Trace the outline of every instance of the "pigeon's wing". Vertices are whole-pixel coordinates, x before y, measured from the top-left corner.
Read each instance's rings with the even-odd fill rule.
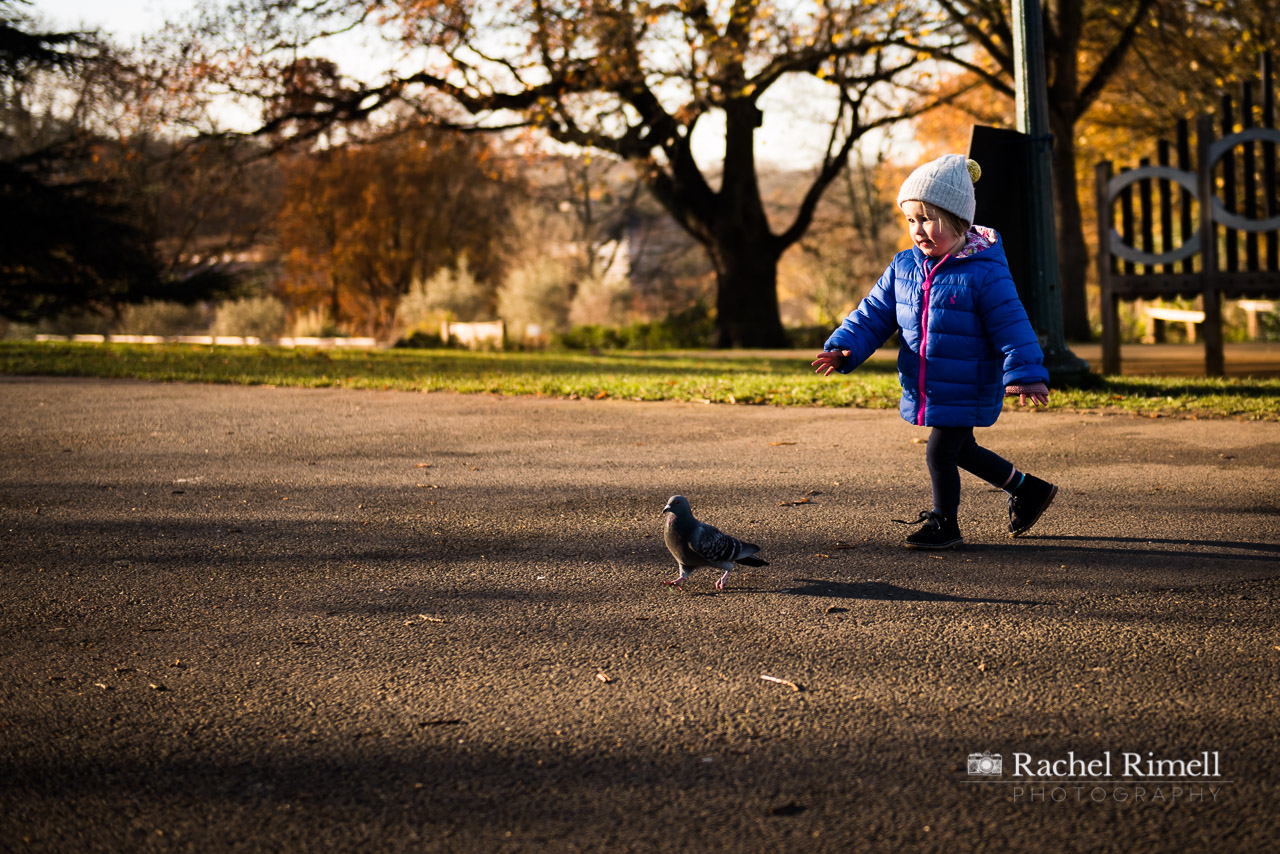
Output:
[[[746,543],[728,535],[709,525],[701,523],[689,539],[689,547],[709,564],[722,569],[730,569],[733,563],[756,553],[760,550],[757,545]]]

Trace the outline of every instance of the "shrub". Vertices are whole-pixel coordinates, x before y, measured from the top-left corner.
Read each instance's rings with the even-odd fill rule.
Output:
[[[618,277],[608,278],[601,276],[593,276],[580,282],[569,307],[568,315],[569,323],[575,326],[602,325],[618,325],[624,320],[631,292],[629,282],[624,278]]]
[[[1273,311],[1275,312],[1260,313],[1258,317],[1258,340],[1265,341],[1280,341],[1280,311]]]
[[[471,273],[467,256],[463,254],[454,268],[440,267],[428,280],[414,279],[408,292],[400,298],[396,310],[396,330],[400,336],[410,336],[419,331],[435,332],[446,319],[468,322],[480,319],[487,314],[489,295],[485,288]]]
[[[336,337],[344,334],[334,323],[327,305],[320,305],[296,315],[291,328],[293,337]]]
[[[406,337],[398,338],[392,346],[396,348],[430,349],[441,348],[444,344],[440,335],[424,331],[416,331]]]
[[[175,336],[201,333],[209,328],[209,321],[206,311],[200,307],[167,301],[150,301],[126,306],[113,330],[121,334]]]
[[[283,303],[273,296],[261,296],[244,298],[222,303],[218,307],[212,329],[212,335],[269,338],[277,337],[285,326],[286,312]]]
[[[835,327],[834,325],[815,325],[796,327],[787,330],[788,341],[793,348],[809,350],[821,350],[826,341],[830,336]]]
[[[498,291],[498,314],[506,323],[511,337],[518,341],[526,337],[529,327],[536,325],[546,334],[560,331],[566,324],[568,312],[569,279],[565,267],[553,259],[546,257],[538,257],[509,271]]]
[[[86,308],[82,308],[63,313],[53,318],[44,318],[31,325],[14,323],[10,334],[15,337],[33,337],[38,334],[68,335],[83,334],[106,334],[111,331],[112,319],[109,315]]]
[[[708,347],[715,336],[713,318],[705,306],[696,304],[690,308],[657,322],[641,322],[619,327],[607,327],[599,324],[578,326],[555,338],[555,344],[563,349],[607,350],[619,349],[630,350],[697,349]]]

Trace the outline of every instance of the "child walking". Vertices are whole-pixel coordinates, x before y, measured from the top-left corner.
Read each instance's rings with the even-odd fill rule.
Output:
[[[975,441],[974,428],[993,425],[1001,412],[1003,397],[1017,395],[1022,405],[1047,404],[1049,391],[1043,355],[1012,280],[999,235],[993,229],[973,224],[976,205],[973,184],[981,174],[977,163],[952,153],[917,168],[902,185],[897,199],[914,246],[898,254],[864,300],[831,335],[813,365],[818,374],[851,373],[895,332],[901,333],[898,366],[902,390],[900,413],[911,424],[932,427],[925,454],[931,481],[933,507],[908,524],[924,524],[905,539],[907,548],[943,550],[962,544],[958,520],[961,468],[1009,493],[1009,534],[1016,537],[1029,530],[1053,501],[1058,487],[1024,472]]]

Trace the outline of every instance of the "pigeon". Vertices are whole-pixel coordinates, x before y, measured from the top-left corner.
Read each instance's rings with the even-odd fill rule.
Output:
[[[693,515],[688,500],[679,494],[670,498],[663,510],[665,518],[664,539],[669,550],[678,563],[679,576],[663,583],[683,590],[683,583],[692,569],[708,565],[725,571],[715,584],[716,590],[723,590],[726,579],[735,564],[757,567],[769,565],[767,561],[755,556],[760,547],[725,534],[712,526],[698,521]]]

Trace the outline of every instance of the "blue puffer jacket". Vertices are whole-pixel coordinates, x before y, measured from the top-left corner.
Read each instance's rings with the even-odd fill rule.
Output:
[[[899,409],[904,420],[923,426],[991,426],[999,417],[1006,384],[1048,382],[1042,351],[1017,294],[999,237],[992,229],[980,229],[994,244],[970,256],[933,261],[916,247],[898,253],[870,293],[827,340],[824,350],[850,350],[850,356],[840,370],[847,374],[863,362],[896,331],[902,330],[898,366],[903,392]]]

